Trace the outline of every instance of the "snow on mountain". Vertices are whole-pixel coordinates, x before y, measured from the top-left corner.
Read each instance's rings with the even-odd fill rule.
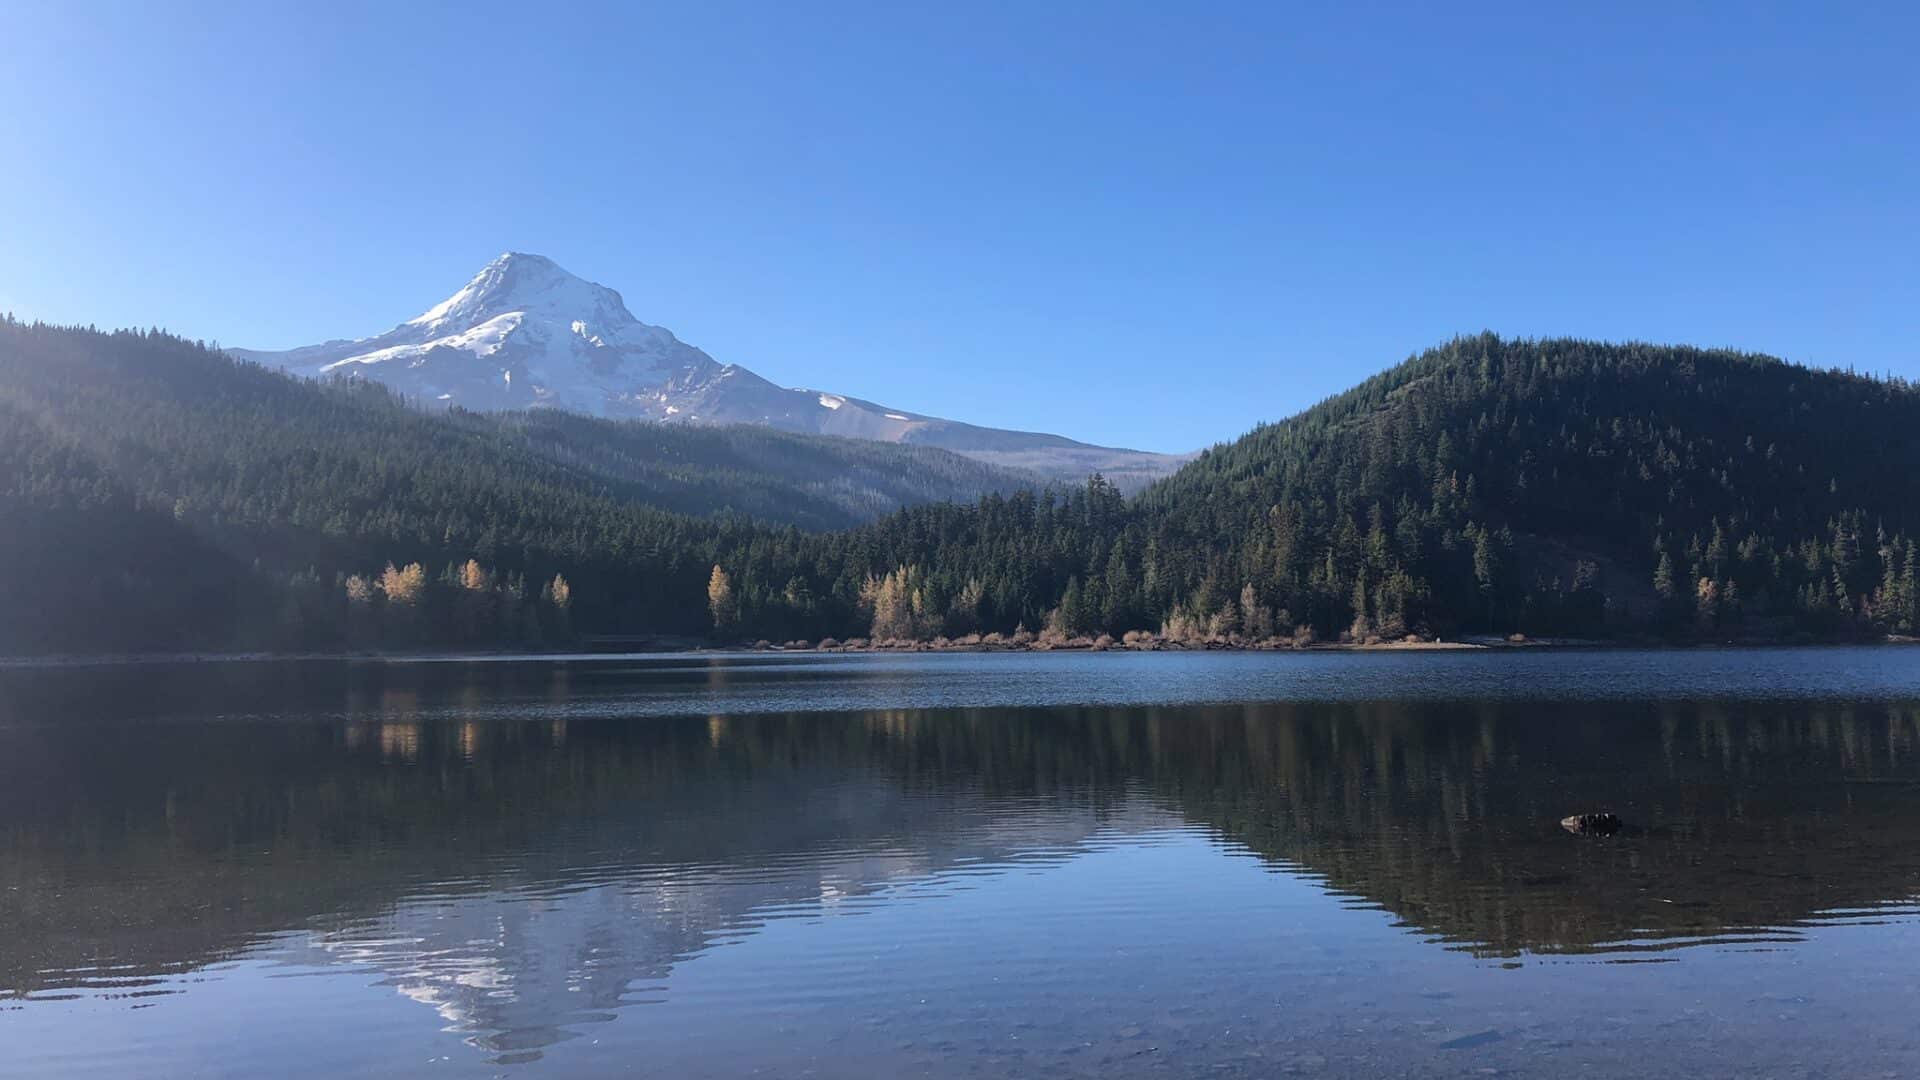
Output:
[[[312,377],[359,376],[379,381],[418,399],[484,411],[550,407],[607,417],[704,424],[761,424],[789,431],[938,446],[971,456],[1072,479],[1100,470],[1129,487],[1165,475],[1187,458],[1093,446],[1054,435],[985,428],[885,407],[853,397],[807,389],[784,389],[737,365],[724,365],[665,330],[636,320],[616,291],[574,276],[543,256],[507,252],[487,265],[461,289],[419,315],[377,336],[280,351],[230,350],[236,356]]]

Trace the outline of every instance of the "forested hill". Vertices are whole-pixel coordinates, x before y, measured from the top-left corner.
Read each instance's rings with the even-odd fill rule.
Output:
[[[1099,478],[1072,492],[1020,492],[905,507],[868,524],[826,533],[674,512],[718,505],[817,526],[879,504],[847,503],[849,490],[903,501],[938,484],[1000,486],[937,454],[907,492],[882,486],[896,448],[831,444],[762,432],[664,430],[543,413],[504,418],[424,415],[376,388],[301,384],[164,335],[0,326],[0,590],[9,613],[0,652],[156,647],[420,647],[542,643],[598,635],[707,634],[719,641],[1035,633],[1054,639],[1144,631],[1187,641],[1376,640],[1414,634],[1652,635],[1684,641],[1914,632],[1920,501],[1920,393],[1902,382],[1806,369],[1759,356],[1685,348],[1468,337],[1430,351],[1304,413],[1216,449],[1130,501]],[[850,485],[807,486],[819,472],[865,476]]]
[[[994,467],[937,449],[738,428],[687,428],[550,413],[487,415],[417,410],[375,384],[321,386],[272,372],[163,333],[105,333],[0,320],[0,596],[6,607],[0,652],[103,647],[324,644],[337,636],[334,626],[267,636],[258,624],[341,589],[336,575],[419,561],[441,567],[471,558],[521,574],[582,573],[607,586],[582,608],[594,613],[617,592],[644,611],[682,559],[697,558],[704,576],[716,538],[785,524],[812,529],[844,528],[916,501],[962,498],[1034,484],[1034,475]]]
[[[820,529],[849,527],[915,502],[974,498],[988,491],[1009,491],[1039,483],[1037,474],[1001,469],[937,449],[737,427],[694,428],[596,419],[552,410],[491,415],[430,409],[432,416],[410,416],[399,398],[367,384],[327,387],[273,373],[164,334],[98,334],[70,329],[0,324],[0,393],[121,468],[137,450],[143,462],[137,483],[145,491],[172,489],[191,498],[193,481],[170,478],[171,472],[210,459],[252,460],[265,470],[302,440],[312,454],[329,454],[328,440],[363,424],[392,428],[414,440],[392,448],[395,453],[514,454],[547,462],[549,474],[602,485],[609,494],[698,516],[732,512],[773,523]]]
[[[1920,522],[1920,394],[1905,382],[1809,369],[1762,356],[1716,350],[1563,340],[1511,341],[1484,334],[1436,348],[1287,421],[1266,426],[1204,458],[1146,493],[1138,507],[1162,549],[1204,554],[1206,571],[1189,564],[1184,579],[1200,611],[1217,609],[1233,584],[1251,582],[1262,599],[1328,631],[1349,627],[1391,634],[1413,627],[1584,634],[1635,628],[1730,633],[1765,617],[1828,633],[1867,623],[1912,627],[1913,539]]]
[[[1142,629],[1189,641],[1374,640],[1419,635],[1652,636],[1682,640],[1834,638],[1914,631],[1920,495],[1920,395],[1911,386],[1724,351],[1559,340],[1511,341],[1484,334],[1438,347],[1304,413],[1214,450],[1128,503],[1098,482],[1062,501],[989,498],[972,507],[926,506],[906,510],[856,534],[812,539],[824,551],[810,562],[871,580],[863,605],[847,600],[843,576],[838,627],[888,637],[1025,628],[1068,637]],[[775,588],[783,569],[746,563],[740,571]],[[758,626],[795,624],[776,596]]]

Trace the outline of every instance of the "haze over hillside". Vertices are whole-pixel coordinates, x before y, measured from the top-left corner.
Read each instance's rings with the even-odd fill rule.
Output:
[[[543,256],[506,252],[484,268],[459,290],[420,315],[381,334],[281,351],[228,350],[237,356],[311,377],[356,376],[377,380],[417,399],[481,411],[556,408],[597,416],[702,425],[753,424],[787,431],[939,447],[982,460],[1078,482],[1096,471],[1130,489],[1171,471],[1188,458],[1084,444],[1058,435],[988,428],[896,409],[844,394],[779,386],[736,364],[722,364],[663,328],[642,323],[628,311],[619,292],[574,276]]]

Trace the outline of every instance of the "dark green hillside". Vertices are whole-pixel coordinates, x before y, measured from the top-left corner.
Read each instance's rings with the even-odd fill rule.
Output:
[[[0,399],[0,652],[132,649],[170,640],[182,647],[228,644],[235,619],[236,583],[244,576],[244,566],[181,526],[170,515],[143,504],[113,478],[25,412]]]
[[[1359,615],[1355,601],[1365,594],[1367,618],[1395,630],[1419,622],[1436,628],[1588,633],[1639,626],[1728,630],[1757,618],[1778,617],[1834,632],[1860,620],[1911,626],[1913,537],[1920,520],[1920,395],[1904,383],[1808,369],[1761,356],[1700,349],[1571,341],[1506,341],[1484,334],[1428,352],[1288,421],[1264,427],[1208,455],[1144,495],[1139,510],[1157,523],[1161,546],[1190,554],[1186,584],[1252,582],[1266,600],[1333,631]]]

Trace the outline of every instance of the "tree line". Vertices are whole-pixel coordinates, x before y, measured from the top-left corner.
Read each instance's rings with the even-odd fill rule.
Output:
[[[0,589],[18,612],[0,646],[12,650],[125,648],[149,639],[206,647],[397,648],[546,644],[605,636],[676,635],[721,641],[1157,635],[1187,641],[1294,643],[1470,634],[1695,639],[1820,637],[1915,633],[1920,502],[1920,396],[1903,380],[1813,369],[1726,350],[1472,336],[1432,349],[1300,414],[1221,446],[1130,500],[1099,476],[1072,490],[988,485],[967,497],[907,505],[861,525],[739,512],[735,474],[803,500],[806,487],[750,454],[721,469],[716,447],[754,446],[761,435],[543,415],[425,414],[374,385],[305,383],[159,332],[103,332],[0,322],[0,513],[8,514]],[[865,459],[830,445],[809,476]],[[805,437],[768,435],[771,457],[814,447]],[[705,439],[708,472],[675,457]],[[676,496],[658,478],[691,477]]]

